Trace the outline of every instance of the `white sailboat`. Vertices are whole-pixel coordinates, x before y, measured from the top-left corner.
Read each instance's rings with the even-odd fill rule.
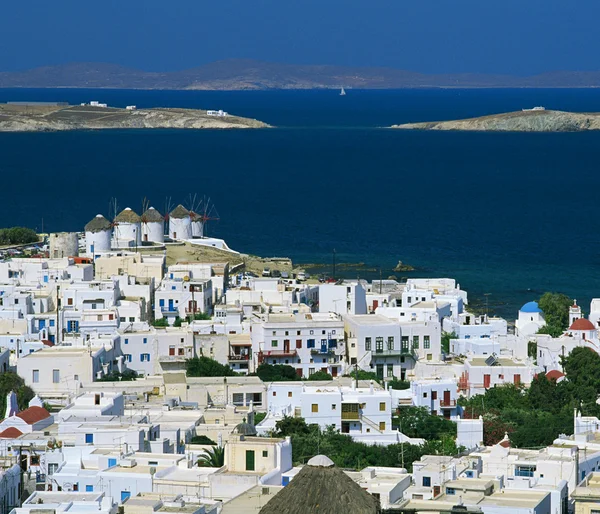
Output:
[[[345,96],[346,94],[346,93],[343,87],[342,87],[340,92],[340,96]]]

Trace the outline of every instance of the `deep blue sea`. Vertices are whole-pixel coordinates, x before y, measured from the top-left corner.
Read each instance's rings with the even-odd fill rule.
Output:
[[[441,90],[349,91],[344,98],[335,91],[222,92],[99,90],[0,90],[0,102],[19,100],[85,102],[96,99],[114,106],[215,108],[266,121],[278,128],[267,130],[214,131],[88,131],[65,133],[0,134],[0,226],[24,225],[48,231],[79,230],[97,213],[108,215],[110,198],[117,197],[120,209],[128,206],[140,212],[145,197],[162,212],[169,196],[173,205],[188,202],[190,193],[210,196],[221,218],[209,227],[209,234],[223,238],[238,251],[267,256],[290,256],[296,261],[330,263],[334,247],[338,262],[364,262],[370,270],[381,267],[385,279],[399,259],[419,268],[419,272],[395,276],[447,276],[456,278],[476,303],[488,292],[491,310],[514,319],[517,307],[547,290],[568,293],[588,309],[591,297],[600,296],[600,245],[598,233],[598,197],[600,190],[600,133],[518,134],[398,131],[381,128],[395,123],[462,118],[543,105],[556,110],[600,111],[600,90]],[[378,271],[354,271],[347,276],[379,277]]]

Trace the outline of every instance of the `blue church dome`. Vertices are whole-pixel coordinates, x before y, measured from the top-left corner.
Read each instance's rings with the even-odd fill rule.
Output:
[[[520,310],[521,312],[530,313],[543,313],[543,312],[539,307],[537,302],[533,301],[532,301],[523,305]]]

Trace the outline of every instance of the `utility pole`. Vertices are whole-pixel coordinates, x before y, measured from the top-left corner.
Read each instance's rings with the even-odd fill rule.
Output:
[[[380,265],[379,269],[380,281],[379,280],[380,284],[379,290],[380,288],[379,294],[382,294],[382,269]]]
[[[335,279],[336,273],[336,252],[335,247],[332,252],[333,267],[332,272],[332,278]]]
[[[55,340],[55,344],[58,346],[60,342],[60,295],[59,290],[60,292],[60,286],[58,285],[56,286],[57,292],[57,307],[56,326],[55,333],[56,331]]]

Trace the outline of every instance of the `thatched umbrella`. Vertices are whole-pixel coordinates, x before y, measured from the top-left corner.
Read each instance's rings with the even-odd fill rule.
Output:
[[[311,459],[291,481],[288,485],[279,492],[260,510],[260,514],[380,514],[379,502],[371,495],[365,491],[339,468],[335,467],[333,462],[327,457],[320,455]]]

